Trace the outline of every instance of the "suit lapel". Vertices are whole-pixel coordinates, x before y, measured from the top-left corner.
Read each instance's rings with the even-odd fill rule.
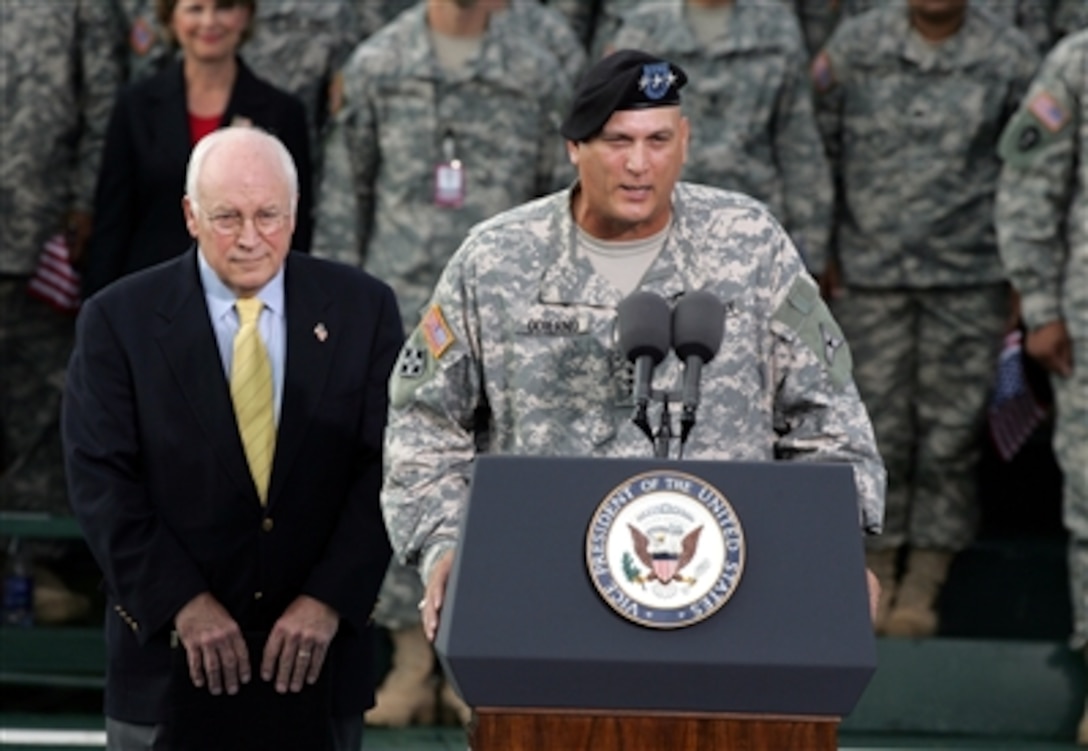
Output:
[[[198,275],[195,248],[178,259],[178,283],[165,291],[158,312],[163,325],[156,340],[173,373],[176,381],[204,433],[203,439],[213,447],[213,451],[239,489],[252,494],[257,504],[256,489],[251,477],[238,432],[228,386]]]
[[[306,433],[319,400],[324,392],[330,367],[342,327],[332,300],[311,277],[292,272],[297,270],[292,262],[293,252],[289,257],[285,271],[286,341],[286,363],[282,405],[268,503],[273,504],[306,437]]]

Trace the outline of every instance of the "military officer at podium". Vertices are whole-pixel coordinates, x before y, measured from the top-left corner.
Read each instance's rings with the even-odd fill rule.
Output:
[[[846,462],[853,465],[858,497],[859,534],[881,530],[885,476],[868,415],[852,380],[850,351],[789,237],[763,204],[737,193],[677,181],[687,153],[689,126],[680,108],[680,91],[688,78],[680,67],[635,50],[621,50],[595,64],[583,77],[561,131],[579,178],[570,188],[505,212],[475,227],[447,265],[422,320],[402,349],[390,383],[390,418],[386,436],[387,473],[382,493],[383,509],[396,554],[419,567],[427,589],[421,605],[426,633],[434,637],[467,499],[469,477],[475,453],[642,458],[653,454],[644,434],[631,422],[631,371],[614,338],[617,303],[638,289],[674,300],[688,291],[709,290],[724,303],[725,344],[703,370],[699,424],[685,447],[685,459]],[[670,354],[657,369],[655,386],[679,389],[682,365]]]

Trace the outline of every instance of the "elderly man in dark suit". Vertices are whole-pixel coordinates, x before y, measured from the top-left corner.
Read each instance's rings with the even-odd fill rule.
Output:
[[[197,244],[187,254],[120,280],[89,300],[81,313],[64,402],[63,428],[72,505],[104,576],[108,596],[106,713],[109,748],[360,748],[362,712],[373,702],[369,617],[390,552],[378,504],[388,378],[403,336],[394,296],[388,287],[359,271],[289,251],[298,194],[297,174],[288,151],[271,135],[251,128],[226,128],[202,139],[189,161],[184,206],[186,223]]]

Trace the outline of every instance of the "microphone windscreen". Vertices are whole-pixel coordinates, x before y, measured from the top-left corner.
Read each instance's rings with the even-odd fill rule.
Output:
[[[725,306],[716,296],[709,292],[701,290],[685,294],[678,301],[672,315],[672,341],[678,357],[683,361],[693,355],[698,357],[705,363],[713,359],[720,347],[723,336]]]
[[[618,320],[618,337],[621,350],[627,359],[633,362],[641,356],[650,356],[655,365],[662,361],[670,349],[671,339],[670,323],[671,313],[669,306],[664,298],[654,293],[643,291],[638,291],[621,300],[617,308]]]

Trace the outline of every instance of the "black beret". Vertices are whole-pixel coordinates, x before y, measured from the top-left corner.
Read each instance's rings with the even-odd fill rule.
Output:
[[[678,66],[637,50],[626,49],[617,51],[603,58],[583,74],[580,80],[568,115],[559,129],[564,138],[573,141],[585,141],[597,134],[615,111],[680,105],[679,91],[687,81],[686,73]]]

